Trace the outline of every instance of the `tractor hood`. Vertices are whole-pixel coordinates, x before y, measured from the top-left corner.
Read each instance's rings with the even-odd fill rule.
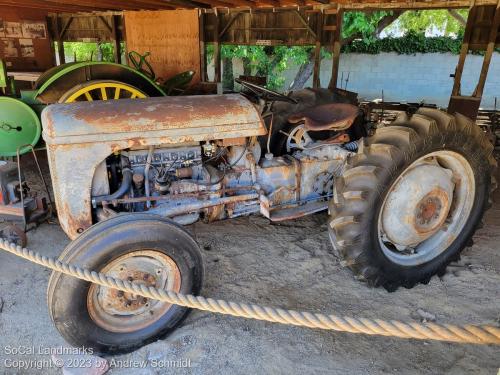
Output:
[[[91,206],[91,190],[92,182],[97,166],[113,153],[124,149],[168,144],[177,145],[202,141],[264,135],[266,131],[260,114],[250,101],[239,95],[219,95],[217,96],[197,96],[163,97],[143,99],[126,99],[49,105],[42,113],[43,137],[47,144],[47,150],[54,193],[60,223],[68,236],[73,239],[92,225]]]
[[[173,144],[197,141],[264,135],[266,131],[259,113],[252,103],[242,96],[237,94],[225,95],[185,96],[141,99],[99,101],[50,105],[42,112],[43,137],[47,144],[76,144],[100,142],[121,143],[120,148],[151,144]]]

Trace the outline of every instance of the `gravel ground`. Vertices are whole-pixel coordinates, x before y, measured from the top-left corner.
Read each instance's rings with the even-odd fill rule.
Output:
[[[341,267],[339,261],[331,252],[323,213],[277,225],[261,217],[242,218],[211,224],[198,223],[189,227],[202,249],[207,276],[201,293],[205,296],[293,309],[360,317],[414,321],[433,319],[439,323],[481,323],[500,326],[500,261],[498,244],[500,240],[500,203],[496,203],[487,215],[484,228],[477,232],[474,246],[464,251],[461,261],[452,265],[443,278],[434,277],[428,285],[419,285],[410,290],[400,289],[393,293],[371,288],[353,278],[349,270]],[[107,358],[111,365],[110,374],[129,374],[131,366],[145,366],[132,372],[139,374],[164,374],[165,370],[152,364],[179,365],[168,372],[200,374],[294,373],[375,374],[397,373],[408,374],[497,374],[500,366],[500,347],[468,345],[367,336],[307,329],[216,315],[194,310],[182,325],[168,337],[144,347],[131,354]],[[38,351],[66,345],[53,326],[48,316],[45,293],[50,272],[5,253],[0,254],[0,373],[30,373],[60,374],[62,370],[54,368],[19,370],[7,367],[15,360],[33,360],[32,365],[50,363],[50,356]],[[29,234],[29,248],[50,256],[57,256],[69,241],[58,225],[44,224]],[[33,347],[35,354],[13,355],[13,349]]]

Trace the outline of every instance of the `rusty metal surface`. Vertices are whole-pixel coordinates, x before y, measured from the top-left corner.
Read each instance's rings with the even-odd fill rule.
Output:
[[[385,255],[395,263],[405,266],[411,266],[423,264],[438,256],[450,246],[462,231],[469,217],[473,205],[475,193],[475,175],[469,162],[459,153],[448,150],[441,150],[427,154],[418,159],[406,168],[391,187],[383,202],[378,219],[379,243]]]
[[[94,174],[100,163],[111,154],[127,148],[166,144],[178,145],[189,142],[263,135],[266,130],[260,115],[251,102],[239,95],[219,95],[215,96],[171,97],[112,101],[105,101],[68,104],[58,104],[47,107],[42,114],[43,136],[46,142],[54,193],[60,224],[68,236],[73,239],[92,225],[91,204],[91,191]]]
[[[137,178],[147,170],[139,161],[144,159],[144,153],[149,149],[153,156],[172,154],[173,147],[195,154],[203,150],[200,141],[215,140],[214,144],[232,144],[227,156],[230,168],[221,170],[207,164],[202,168],[195,162],[178,166],[177,177],[160,196],[128,196],[118,199],[101,202],[102,207],[120,211],[120,204],[137,204],[138,209],[188,222],[201,213],[208,221],[249,214],[259,210],[269,217],[279,219],[295,217],[327,208],[325,203],[331,194],[333,178],[341,173],[345,160],[351,153],[339,145],[323,142],[289,156],[259,161],[260,147],[247,142],[248,137],[255,137],[266,133],[262,119],[256,108],[246,99],[238,95],[155,98],[144,100],[97,102],[50,106],[43,113],[44,138],[47,142],[50,167],[60,224],[72,240],[92,225],[92,209],[99,201],[92,201],[92,182],[100,168],[102,177],[107,178],[102,162],[112,153],[124,150],[122,157],[129,157],[131,166],[136,175],[135,184],[148,186],[147,179]]]
[[[43,138],[49,144],[77,144],[95,142],[129,141],[129,146],[165,143],[178,143],[216,139],[265,135],[266,131],[259,112],[249,100],[238,94],[222,95],[169,97],[113,101],[100,101],[51,105],[42,112]],[[151,140],[158,138],[160,142]],[[148,135],[146,140],[144,134]]]
[[[451,172],[434,163],[428,162],[422,162],[404,174],[392,187],[386,198],[382,215],[384,232],[391,242],[406,246],[415,246],[428,238],[438,230],[446,218],[452,202],[454,185]],[[431,208],[429,202],[435,199],[440,205],[439,215],[434,219],[434,211],[428,223],[422,216],[427,208]]]
[[[149,299],[129,293],[125,293],[114,289],[99,286],[92,284],[89,289],[87,296],[87,308],[92,319],[99,326],[111,332],[133,332],[151,325],[163,316],[172,306],[171,304]],[[113,277],[138,284],[179,292],[181,287],[181,276],[179,268],[172,258],[156,250],[143,249],[132,252],[115,259],[106,265],[101,271]]]
[[[91,190],[94,173],[99,164],[110,154],[110,148],[108,144],[104,143],[94,143],[96,144],[74,145],[47,145],[48,158],[55,200],[60,224],[67,235],[73,240],[81,233],[92,225],[91,204]]]
[[[244,194],[217,198],[198,200],[194,200],[191,198],[168,201],[153,208],[148,212],[170,217],[195,212],[204,209],[241,202],[246,202],[259,199],[259,194],[255,193],[251,193],[249,194]]]

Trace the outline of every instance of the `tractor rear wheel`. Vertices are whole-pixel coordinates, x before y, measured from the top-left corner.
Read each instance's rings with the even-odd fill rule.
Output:
[[[129,84],[117,81],[109,80],[92,80],[75,86],[62,95],[58,102],[61,103],[71,103],[79,101],[110,100],[125,99],[146,98],[147,96],[144,92]]]
[[[444,274],[446,266],[452,261],[458,259],[462,250],[472,244],[472,236],[480,224],[484,212],[490,205],[490,192],[496,185],[493,179],[492,170],[496,165],[492,152],[493,148],[482,131],[469,119],[460,115],[452,116],[435,109],[421,108],[411,118],[402,114],[392,125],[377,130],[375,135],[363,139],[356,155],[349,160],[344,175],[336,181],[334,195],[329,207],[330,217],[329,230],[332,243],[343,264],[350,268],[358,278],[374,286],[382,286],[391,291],[401,286],[410,288],[419,283],[427,283],[434,274]]]

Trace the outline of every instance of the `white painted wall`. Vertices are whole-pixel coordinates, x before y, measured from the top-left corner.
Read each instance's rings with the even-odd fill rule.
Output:
[[[339,83],[343,73],[345,77],[341,87],[345,87],[345,79],[349,73],[348,90],[358,92],[361,97],[369,100],[381,97],[384,89],[384,96],[386,101],[401,101],[418,102],[423,101],[436,104],[443,107],[447,107],[452,87],[453,79],[448,76],[454,72],[459,56],[446,53],[435,53],[408,55],[401,55],[394,53],[383,53],[375,55],[349,53],[341,55],[339,77]],[[500,53],[494,53],[490,66],[481,106],[485,108],[493,108],[494,98],[498,98],[498,107],[500,107]],[[483,57],[475,55],[468,55],[462,79],[462,94],[470,95],[474,89],[478,79]],[[331,60],[322,60],[320,76],[322,87],[327,87],[331,74]],[[288,87],[299,67],[292,67],[284,73],[286,79],[284,88]],[[241,62],[234,60],[234,72],[236,77],[242,72]],[[209,67],[209,76],[213,77],[213,67]],[[306,86],[311,86],[313,81],[311,77]]]

